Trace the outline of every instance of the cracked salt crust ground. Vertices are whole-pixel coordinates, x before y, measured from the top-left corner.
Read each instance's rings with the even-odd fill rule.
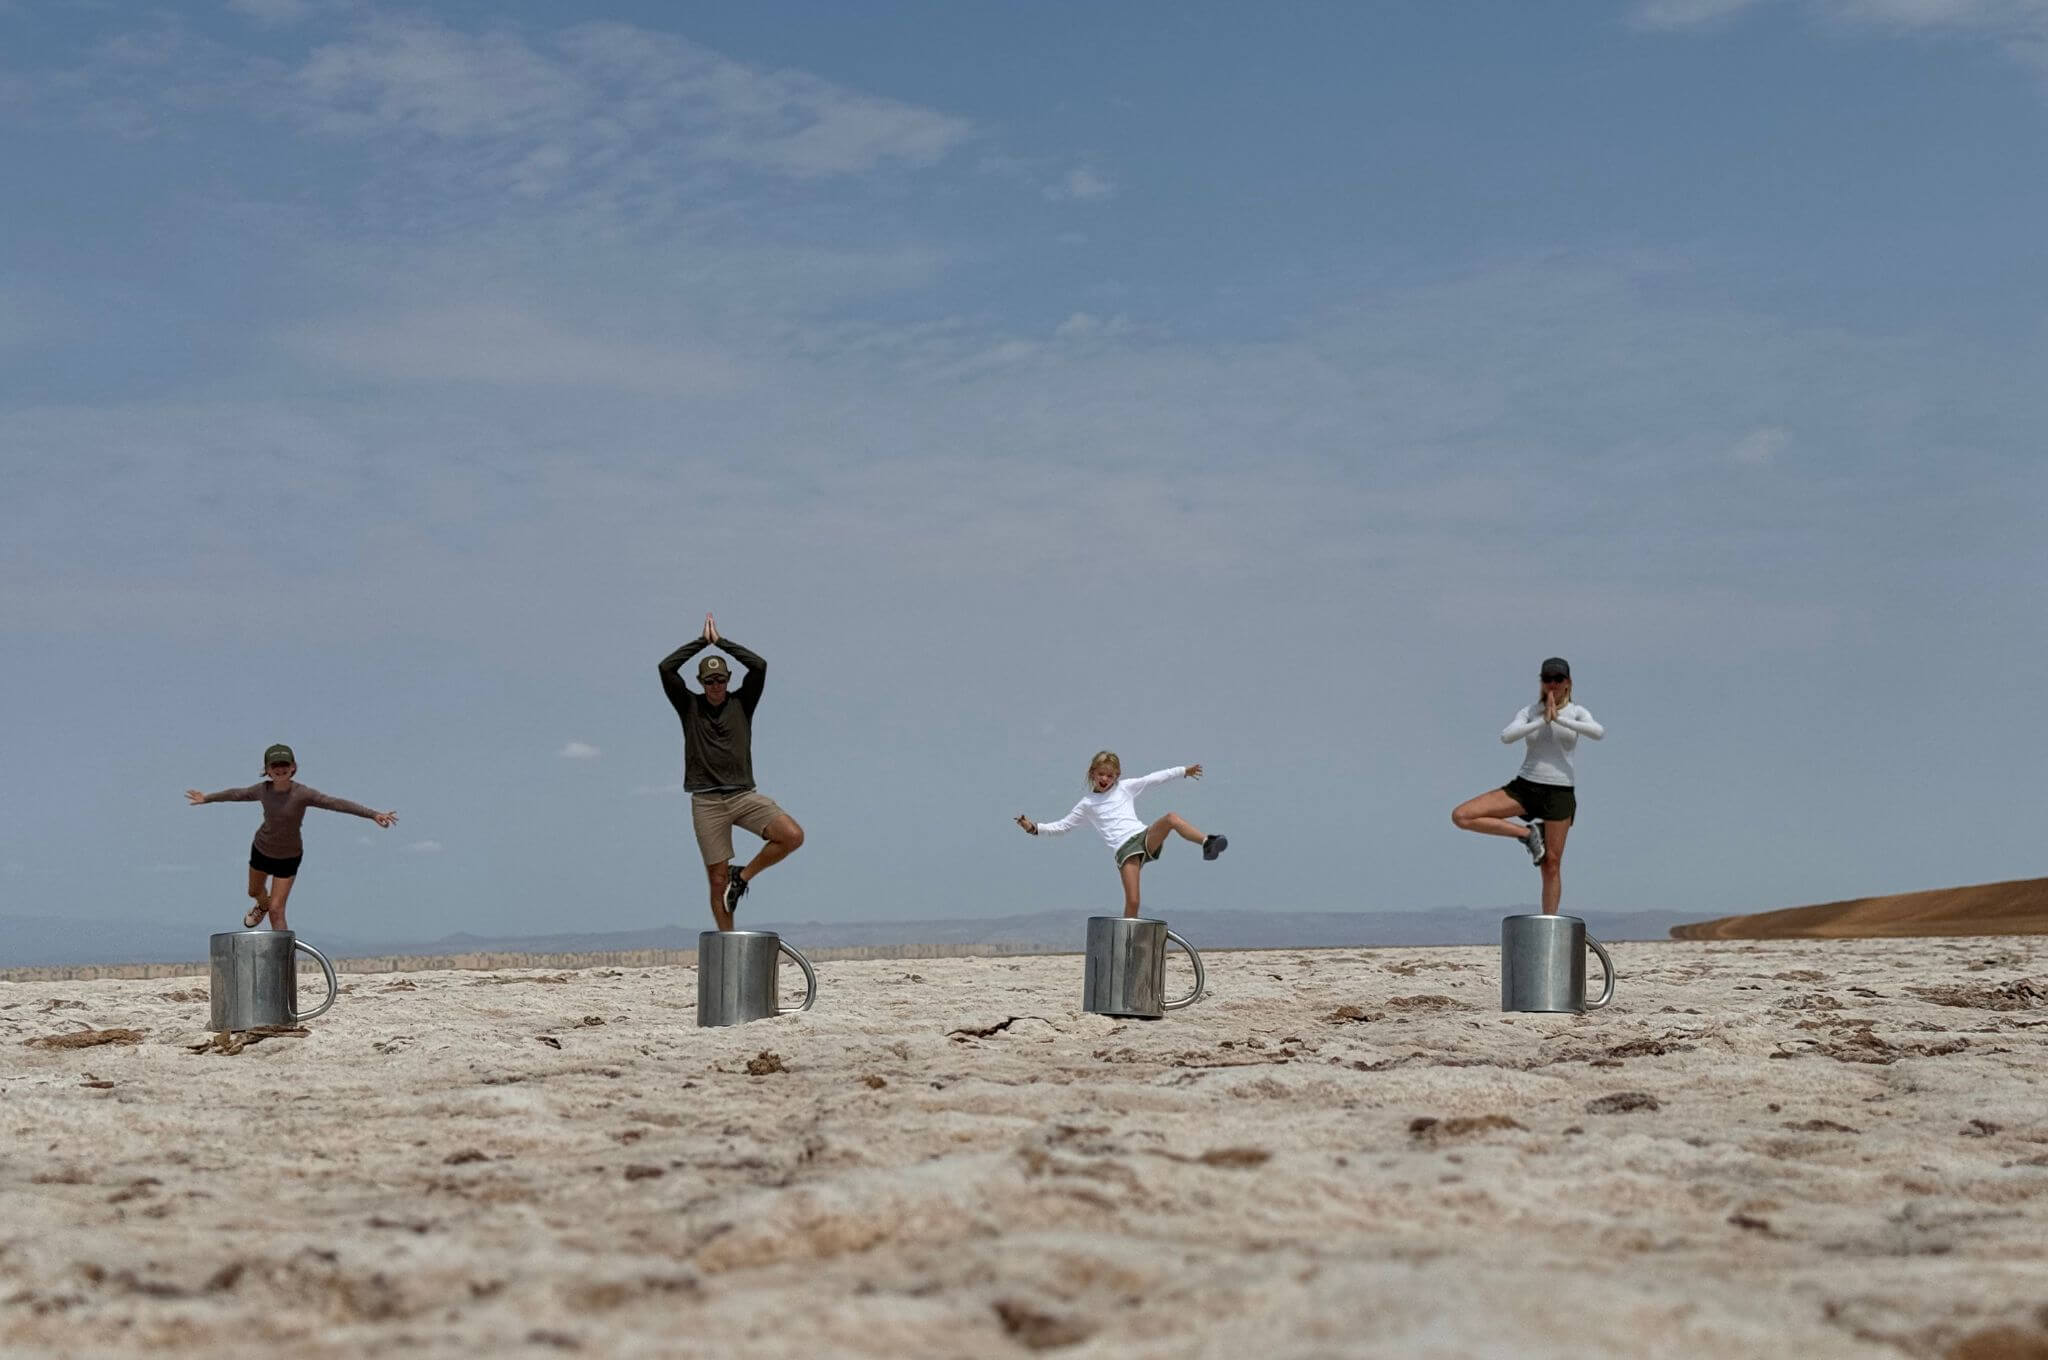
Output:
[[[1210,995],[1158,1023],[1078,1015],[1078,957],[823,963],[815,1011],[732,1029],[697,1031],[690,969],[351,977],[328,1016],[242,1046],[206,1044],[204,979],[0,984],[0,1344],[9,1354],[674,1355],[1452,1356],[1511,1348],[1519,1355],[2020,1356],[2048,1331],[2048,940],[1624,944],[1617,1004],[1587,1017],[1501,1015],[1491,950],[1282,951],[1210,955]],[[29,1046],[86,1031],[139,1030],[133,1042]]]

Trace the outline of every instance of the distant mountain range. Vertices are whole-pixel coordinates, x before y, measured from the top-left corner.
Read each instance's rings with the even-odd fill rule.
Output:
[[[1497,943],[1502,916],[1535,908],[1440,908],[1416,911],[1367,913],[1187,911],[1168,918],[1177,932],[1201,949],[1368,947]],[[117,920],[80,916],[0,916],[0,968],[131,963],[183,963],[206,958],[206,930],[142,920]],[[852,922],[741,921],[742,927],[775,931],[802,948],[1002,945],[1027,952],[1078,952],[1083,944],[1085,910],[978,919]],[[679,925],[632,931],[503,936],[458,933],[431,940],[355,937],[313,930],[304,937],[334,957],[432,956],[494,952],[555,954],[656,949],[694,949],[699,927]],[[1585,912],[1590,931],[1601,940],[1668,939],[1673,927],[1702,919],[1700,912]]]

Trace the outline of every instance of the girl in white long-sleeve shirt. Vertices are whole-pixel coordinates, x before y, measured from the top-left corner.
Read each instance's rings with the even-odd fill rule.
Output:
[[[1573,702],[1570,669],[1565,659],[1553,657],[1541,663],[1539,701],[1520,710],[1500,735],[1503,743],[1526,742],[1526,756],[1520,771],[1508,784],[1460,804],[1452,813],[1454,824],[1463,829],[1517,839],[1523,843],[1542,874],[1542,911],[1547,914],[1557,913],[1561,898],[1561,864],[1564,845],[1576,815],[1575,771],[1571,760],[1580,736],[1601,740],[1605,730],[1584,707]]]
[[[1126,918],[1139,916],[1139,882],[1143,864],[1158,859],[1170,832],[1202,846],[1204,860],[1214,860],[1228,845],[1223,835],[1206,836],[1177,813],[1170,812],[1147,825],[1135,815],[1135,802],[1139,792],[1178,777],[1201,778],[1201,764],[1179,766],[1126,780],[1120,778],[1120,761],[1116,753],[1104,750],[1092,757],[1088,773],[1089,793],[1064,817],[1055,822],[1035,823],[1022,813],[1014,820],[1031,835],[1060,835],[1085,822],[1094,828],[1113,852],[1124,890]]]

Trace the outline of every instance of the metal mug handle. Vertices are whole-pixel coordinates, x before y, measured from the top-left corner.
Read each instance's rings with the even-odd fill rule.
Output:
[[[328,991],[326,999],[316,1008],[307,1012],[298,1012],[296,1005],[296,969],[292,969],[293,1018],[297,1021],[304,1021],[321,1015],[331,1007],[338,995],[338,984],[333,965],[320,950],[302,940],[294,940],[295,950],[303,950],[312,955],[319,964],[324,975]]]
[[[778,1004],[776,1014],[787,1014],[810,1010],[817,995],[817,979],[811,964],[801,952],[786,942],[778,940],[779,951],[793,958],[803,972],[806,983],[806,996],[799,1007],[783,1007]]]
[[[1193,966],[1195,974],[1194,986],[1186,995],[1177,999],[1162,1001],[1161,1006],[1162,1011],[1182,1008],[1191,1004],[1199,998],[1205,986],[1205,970],[1200,954],[1173,930],[1167,929],[1166,935],[1169,942],[1179,946],[1188,956]]]
[[[1604,987],[1598,999],[1587,1003],[1587,1010],[1598,1009],[1607,1005],[1613,999],[1616,981],[1616,975],[1612,961],[1604,947],[1593,937],[1589,933],[1585,938],[1586,944],[1599,958],[1603,971]]]

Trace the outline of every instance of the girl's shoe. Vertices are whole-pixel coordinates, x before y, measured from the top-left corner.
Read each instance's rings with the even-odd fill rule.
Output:
[[[1228,844],[1227,837],[1218,834],[1207,836],[1202,845],[1202,854],[1205,861],[1211,861],[1217,858],[1226,849]]]
[[[243,919],[244,929],[255,929],[269,913],[269,904],[267,899],[258,899],[246,913]]]
[[[1540,865],[1545,857],[1546,849],[1541,821],[1531,821],[1529,832],[1522,840],[1530,855],[1533,863]]]

